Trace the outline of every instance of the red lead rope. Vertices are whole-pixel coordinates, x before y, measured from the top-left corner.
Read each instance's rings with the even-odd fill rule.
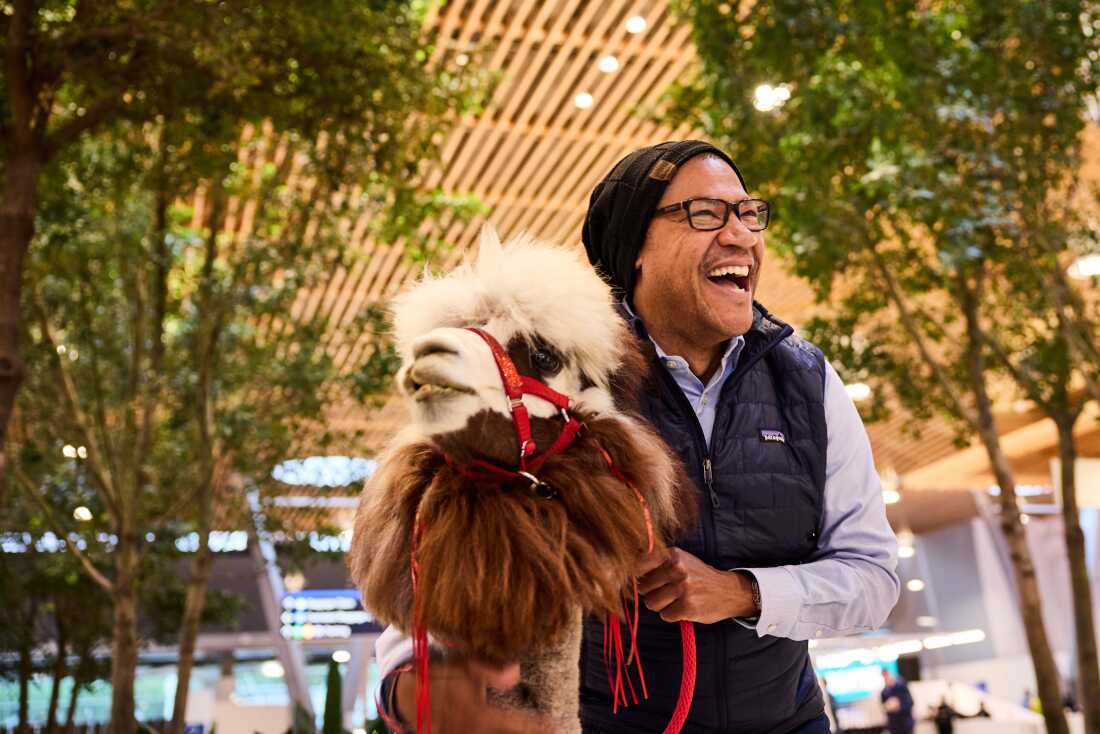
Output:
[[[538,470],[546,459],[563,451],[573,442],[583,425],[568,413],[570,399],[537,380],[520,374],[506,352],[494,337],[481,329],[468,327],[489,345],[501,376],[519,443],[519,471],[511,471],[475,459],[473,469],[462,468],[445,455],[446,462],[460,472],[478,481],[503,481],[521,478],[532,482],[532,489],[545,486],[532,473]],[[649,698],[637,644],[638,611],[639,607],[636,577],[633,581],[633,609],[623,598],[623,610],[627,625],[631,649],[624,665],[620,617],[610,613],[604,628],[604,654],[613,701],[613,711],[617,712],[619,704],[628,705],[627,688],[635,705],[638,700],[629,671],[631,661],[635,664],[643,699]],[[429,644],[418,601],[421,594],[417,548],[424,528],[418,507],[412,532],[411,553],[411,575],[413,599],[413,650],[416,681],[416,731],[421,734],[431,734],[430,689],[428,672]],[[681,686],[676,706],[664,734],[679,734],[690,710],[696,679],[696,650],[693,625],[685,621],[680,623],[683,654],[683,666]],[[560,410],[566,422],[556,441],[543,453],[534,456],[537,449],[532,435],[529,414],[522,400],[523,394],[531,394],[549,402]],[[617,467],[605,449],[598,447],[613,475],[633,491],[644,513],[647,535],[647,552],[653,551],[654,537],[651,516],[643,495]],[[612,675],[611,657],[616,659]]]
[[[636,579],[634,579],[633,620],[627,609],[626,619],[631,641],[631,653],[624,666],[622,660],[621,636],[618,616],[611,613],[605,626],[604,655],[608,670],[609,682],[613,698],[613,712],[617,712],[620,699],[623,705],[627,705],[626,695],[622,687],[623,670],[633,699],[637,703],[629,676],[629,666],[632,658],[635,662],[644,697],[648,698],[641,662],[637,655],[638,592]],[[696,678],[696,645],[692,622],[680,621],[683,661],[681,685],[676,706],[664,734],[679,734],[685,722],[692,703]],[[647,531],[648,552],[652,551],[654,543],[652,524],[648,507],[642,494],[614,463],[607,451],[600,445],[601,453],[613,475],[633,491],[644,511]],[[610,654],[616,656],[615,675],[611,673]],[[607,631],[609,626],[611,630],[610,636]]]

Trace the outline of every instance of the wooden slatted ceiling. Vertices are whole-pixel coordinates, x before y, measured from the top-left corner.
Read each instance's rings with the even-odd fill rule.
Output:
[[[500,71],[501,78],[492,100],[481,113],[463,120],[443,145],[442,166],[429,175],[429,182],[454,193],[473,193],[492,210],[487,219],[506,237],[525,230],[546,239],[577,244],[590,190],[612,165],[631,150],[662,140],[691,136],[691,128],[663,129],[637,112],[654,108],[669,85],[687,72],[694,58],[689,28],[672,17],[665,2],[624,2],[594,3],[572,0],[554,2],[457,0],[444,5],[436,19],[440,35],[437,53],[468,53],[487,68]],[[339,272],[318,306],[342,327],[369,304],[390,298],[417,272],[403,256],[403,242],[388,247],[362,239],[363,226],[353,227],[351,240],[363,255],[347,272]],[[365,429],[364,451],[376,450],[406,416],[394,401],[375,412],[349,401],[333,408],[326,421],[333,429]],[[812,310],[812,295],[804,284],[784,273],[776,260],[763,270],[760,299],[779,315],[798,324]],[[927,430],[918,448],[888,451],[890,464],[902,467],[952,451],[949,430]],[[438,265],[452,267],[475,244],[483,219],[445,224],[441,230],[453,248]],[[342,370],[351,370],[367,355],[371,337],[367,335],[335,349],[335,359]],[[908,422],[903,416],[875,430],[877,442],[887,445]],[[637,13],[646,19],[646,31],[630,35],[624,27],[627,18]],[[621,65],[615,73],[601,73],[597,62],[605,54],[615,55]],[[590,92],[595,105],[583,111],[572,102],[579,92]]]
[[[655,107],[668,86],[689,70],[694,58],[689,28],[672,17],[664,0],[591,2],[583,0],[501,0],[450,0],[437,9],[432,21],[440,34],[434,57],[466,53],[473,62],[500,73],[500,81],[486,109],[461,121],[443,144],[442,164],[427,173],[427,182],[457,194],[473,193],[491,209],[487,218],[434,223],[453,247],[434,264],[449,269],[476,243],[481,224],[488,219],[505,238],[525,230],[545,239],[579,244],[580,229],[591,189],[619,158],[637,148],[663,140],[693,136],[691,128],[667,129],[637,113]],[[327,286],[300,299],[295,315],[324,313],[336,327],[343,328],[372,303],[385,302],[418,273],[403,255],[405,243],[382,245],[367,238],[365,216],[347,224],[348,239],[357,256],[352,265],[335,273]],[[908,433],[913,420],[901,411],[889,420],[868,427],[878,464],[903,473],[954,454],[953,431],[941,422],[923,426],[919,440]],[[324,420],[335,431],[364,430],[364,440],[346,449],[367,454],[380,448],[406,418],[400,402],[391,399],[381,409],[371,409],[348,399],[331,408]],[[812,293],[804,283],[786,274],[775,257],[764,268],[759,292],[761,301],[782,318],[798,325],[813,311]],[[354,370],[370,351],[370,334],[329,345],[340,370]],[[628,34],[624,21],[633,14],[646,18],[645,32]],[[597,61],[606,54],[615,55],[621,66],[613,73],[600,72]],[[595,98],[591,109],[577,109],[572,100],[583,91]],[[271,159],[279,157],[279,147],[272,145]]]

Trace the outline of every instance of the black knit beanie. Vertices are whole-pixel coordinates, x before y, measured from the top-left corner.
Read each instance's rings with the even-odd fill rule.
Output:
[[[734,163],[725,152],[704,141],[687,140],[665,142],[632,152],[616,164],[611,171],[593,190],[582,231],[582,239],[590,261],[604,279],[621,295],[631,296],[636,282],[635,262],[644,242],[653,213],[668,184],[683,163],[701,154],[712,154],[729,163],[744,187],[744,179]]]

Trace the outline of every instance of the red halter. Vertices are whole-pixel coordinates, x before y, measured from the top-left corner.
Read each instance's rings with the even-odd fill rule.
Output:
[[[501,481],[520,478],[530,481],[530,489],[542,498],[549,499],[555,495],[555,490],[544,483],[535,474],[548,459],[564,451],[575,439],[584,424],[568,413],[570,398],[534,378],[520,374],[505,350],[493,336],[480,328],[466,327],[485,341],[491,351],[501,377],[516,433],[519,450],[517,470],[505,469],[480,459],[473,459],[470,467],[464,467],[447,457],[448,463],[458,471],[473,479]],[[533,395],[550,403],[559,410],[565,422],[555,441],[540,454],[532,434],[529,412],[522,399],[525,394]]]

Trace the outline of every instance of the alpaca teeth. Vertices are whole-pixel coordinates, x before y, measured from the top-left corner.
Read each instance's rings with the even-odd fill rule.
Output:
[[[714,278],[728,275],[739,276],[747,276],[749,273],[749,266],[745,265],[735,265],[716,268],[707,273],[707,277]]]

